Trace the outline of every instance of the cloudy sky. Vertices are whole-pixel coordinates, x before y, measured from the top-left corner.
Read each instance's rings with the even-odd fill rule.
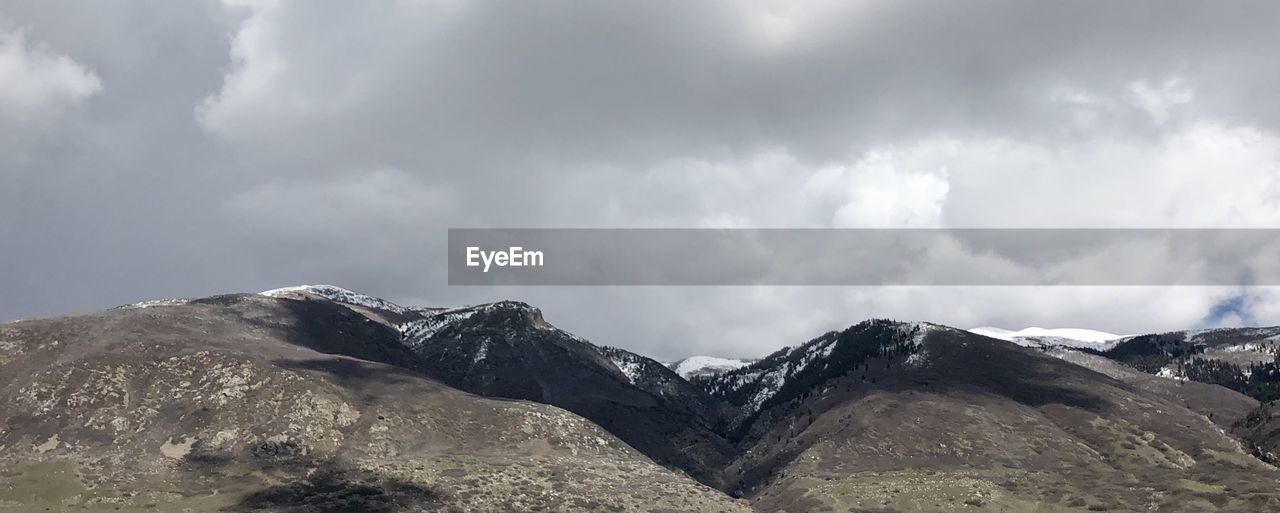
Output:
[[[331,283],[410,304],[449,305],[514,297],[540,306],[550,321],[593,340],[669,359],[694,352],[749,357],[873,316],[930,320],[961,326],[1082,326],[1124,333],[1231,324],[1280,324],[1280,291],[1267,288],[1157,287],[467,288],[446,286],[444,242],[451,227],[1280,227],[1280,39],[1278,2],[920,2],[826,1],[467,2],[455,0],[345,2],[276,0],[69,2],[50,0],[0,1],[0,320],[100,308],[146,299],[260,290],[298,283]]]

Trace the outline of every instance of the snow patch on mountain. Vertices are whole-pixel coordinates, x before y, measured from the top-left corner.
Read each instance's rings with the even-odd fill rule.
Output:
[[[719,380],[726,391],[749,390],[751,395],[743,406],[749,411],[758,411],[790,381],[798,374],[811,368],[819,372],[830,364],[830,358],[839,343],[839,334],[833,332],[796,347],[786,347],[762,360],[759,367],[753,365],[723,374],[712,379]],[[906,364],[910,367],[919,367],[927,364],[928,356],[923,350],[923,342],[930,333],[947,328],[943,326],[924,322],[892,322],[893,327],[902,337],[909,337],[909,353]],[[769,367],[770,362],[779,362]]]
[[[1186,376],[1181,375],[1175,367],[1171,366],[1164,366],[1156,374],[1157,376],[1165,378],[1183,381],[1187,380]]]
[[[1050,328],[1032,327],[1014,331],[996,327],[985,326],[967,330],[969,332],[988,337],[1008,341],[1026,347],[1062,347],[1085,348],[1100,350],[1107,350],[1114,346],[1126,336],[1095,330],[1076,328]]]
[[[803,366],[798,366],[789,361],[781,366],[759,375],[758,381],[759,387],[755,394],[748,400],[746,406],[749,411],[759,411],[765,401],[774,396],[794,373],[797,368],[803,368]]]
[[[924,349],[921,349],[916,352],[908,356],[904,363],[908,368],[918,368],[927,364],[928,360],[928,351]]]
[[[1257,343],[1245,343],[1226,346],[1217,349],[1223,352],[1255,352],[1267,354],[1275,354],[1276,348],[1272,339],[1268,338],[1267,342]]]
[[[191,299],[179,298],[174,298],[170,299],[162,299],[143,301],[115,307],[119,309],[130,308],[145,308],[161,306],[183,305],[190,303]]]
[[[1280,327],[1251,327],[1249,328],[1213,328],[1184,331],[1186,341],[1193,344],[1207,344],[1215,335],[1229,335],[1237,337],[1249,337],[1270,340],[1280,340]]]
[[[743,367],[755,361],[751,359],[733,359],[710,356],[693,356],[667,365],[675,372],[686,379],[694,376],[716,374]]]
[[[926,322],[912,322],[899,326],[899,331],[907,335],[912,336],[912,343],[913,347],[912,352],[905,360],[904,365],[909,368],[919,368],[928,364],[929,360],[929,355],[927,350],[924,345],[924,340],[930,333],[948,328],[944,326]]]
[[[463,308],[443,309],[428,313],[426,318],[405,323],[399,325],[398,328],[401,333],[403,342],[413,349],[418,349],[429,339],[442,329],[452,324],[466,320],[479,311],[478,307],[461,307]]]
[[[917,348],[921,346],[925,338],[931,333],[942,330],[953,329],[945,326],[928,322],[910,322],[900,324],[898,329],[905,334],[913,336],[913,342]]]
[[[606,353],[607,357],[627,379],[630,384],[635,384],[637,379],[641,372],[643,367],[641,363],[633,359],[621,357],[618,353]]]
[[[280,288],[264,291],[258,294],[271,297],[287,297],[300,294],[308,294],[325,298],[334,301],[359,306],[393,312],[399,314],[408,313],[410,309],[379,298],[351,291],[337,286],[320,284],[322,285],[304,285]]]
[[[968,331],[989,337],[1012,341],[1014,339],[1024,337],[1050,337],[1065,338],[1085,342],[1099,343],[1122,338],[1125,336],[1096,330],[1076,328],[1054,328],[1050,329],[1038,327],[1030,327],[1015,331],[994,327],[981,327],[968,330]]]

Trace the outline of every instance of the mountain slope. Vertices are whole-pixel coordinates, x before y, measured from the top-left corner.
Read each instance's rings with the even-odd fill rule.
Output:
[[[538,309],[514,300],[459,308],[412,308],[330,285],[305,285],[262,292],[267,296],[295,298],[304,302],[336,302],[400,332],[400,343],[413,357],[400,359],[401,365],[421,371],[453,387],[484,396],[528,400],[558,406],[588,418],[661,464],[680,469],[704,483],[720,486],[718,473],[732,456],[735,449],[714,430],[723,406],[658,362],[621,349],[597,346],[547,323]]]
[[[519,302],[503,302],[469,308],[441,311],[405,327],[405,342],[425,363],[427,372],[452,386],[485,396],[525,399],[559,406],[593,421],[657,461],[683,470],[705,483],[719,484],[718,471],[732,457],[733,447],[713,430],[720,409],[716,402],[658,362],[620,349],[599,347],[548,324],[537,309]]]
[[[1261,401],[1280,400],[1280,327],[1259,328],[1227,328],[1171,332],[1130,337],[1123,339],[1112,348],[1096,353],[1142,371],[1163,376],[1221,385],[1243,393]]]
[[[717,396],[755,411],[739,424],[742,454],[726,474],[736,481],[736,492],[751,498],[757,511],[894,511],[898,512],[989,511],[1083,511],[1248,512],[1280,510],[1280,473],[1256,459],[1207,418],[1161,395],[1012,343],[935,325],[869,321],[777,353],[754,365],[715,377],[704,383]]]
[[[334,302],[232,295],[0,324],[0,486],[0,511],[89,510],[150,511],[455,511],[610,510],[741,511],[745,508],[717,492],[661,467],[594,424],[558,408],[529,402],[485,399],[456,390],[412,370],[418,357],[399,343],[399,332]]]
[[[1238,392],[1221,386],[1158,376],[1142,372],[1099,355],[1082,351],[1064,348],[1051,348],[1046,350],[1046,354],[1077,364],[1170,400],[1204,416],[1225,429],[1230,429],[1238,422],[1246,418],[1253,409],[1259,406],[1258,401]]]
[[[859,344],[847,343],[849,332],[830,332],[797,347],[786,347],[748,366],[695,381],[712,395],[738,407],[737,415],[728,422],[734,439],[750,444],[772,421],[770,416],[779,411],[787,412],[797,401],[802,401],[814,393],[823,384],[838,377],[856,374],[874,380],[878,370],[869,367],[871,361],[916,352],[925,333],[941,327],[926,323],[903,324],[886,321],[869,321],[858,325],[865,335],[876,339],[875,344]]]

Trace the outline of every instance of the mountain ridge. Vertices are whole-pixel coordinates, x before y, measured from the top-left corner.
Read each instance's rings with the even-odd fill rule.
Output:
[[[677,487],[688,501],[728,512],[742,505],[702,484],[747,500],[756,511],[1021,511],[1036,503],[1060,512],[1109,511],[1250,512],[1280,507],[1277,471],[1261,461],[1275,456],[1279,417],[1274,408],[1221,386],[1186,382],[1142,372],[1102,350],[1047,344],[1020,344],[934,323],[872,319],[789,346],[741,366],[686,378],[670,366],[624,349],[596,344],[553,326],[533,305],[511,300],[454,308],[409,307],[332,286],[298,286],[248,294],[139,302],[92,315],[126,316],[102,343],[123,344],[125,331],[158,341],[144,350],[161,356],[183,342],[159,335],[177,328],[198,329],[210,314],[233,329],[195,335],[213,348],[240,340],[266,340],[234,347],[266,363],[254,370],[277,381],[276,372],[303,373],[314,390],[368,390],[400,397],[396,383],[429,380],[436,389],[561,408],[565,417],[617,440],[618,450],[575,464],[596,469],[606,460],[643,470],[640,474]],[[313,477],[283,469],[270,470],[275,487],[231,506],[248,511],[295,511],[269,497],[298,496],[316,500],[323,490],[338,489],[342,498],[367,491],[366,509],[395,511],[399,504],[448,504],[457,489],[481,497],[496,510],[530,499],[523,491],[504,496],[457,480],[437,479],[435,487],[414,488],[422,476],[372,465],[358,448],[377,441],[340,427],[338,444],[297,434],[275,439],[266,432],[225,450],[213,432],[174,432],[149,450],[233,463],[231,468],[270,468],[302,461]],[[1185,347],[1235,348],[1222,354],[1253,351],[1268,327],[1246,332],[1197,332],[1179,339]],[[57,439],[11,417],[3,422],[31,433],[20,442],[61,458],[70,439],[80,447],[93,447],[72,431]],[[0,324],[0,368],[17,358],[36,370],[53,363],[12,351],[11,330],[28,322],[62,324],[74,318]],[[581,488],[539,482],[538,488],[593,501]],[[240,416],[245,429],[280,430],[271,418]],[[315,354],[309,359],[253,356],[267,350]],[[624,474],[597,470],[610,486],[628,486]],[[274,404],[232,388],[229,400]],[[406,444],[432,431],[419,426],[395,443]],[[510,457],[555,467],[538,456],[515,451]],[[621,511],[645,510],[639,503],[613,502]],[[1183,346],[1142,343],[1135,335],[1139,348],[1169,349]],[[68,333],[95,329],[91,324],[77,323]],[[349,409],[368,411],[348,398]],[[370,423],[361,412],[355,426]]]
[[[438,510],[499,512],[564,507],[645,511],[658,507],[682,510],[746,511],[744,505],[657,464],[594,423],[551,405],[484,398],[452,388],[413,369],[404,360],[412,357],[394,329],[334,302],[233,294],[183,301],[0,324],[0,468],[0,510],[243,511],[306,512]]]

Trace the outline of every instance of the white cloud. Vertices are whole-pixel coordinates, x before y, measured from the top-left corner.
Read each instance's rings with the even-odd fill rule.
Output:
[[[30,45],[24,32],[20,29],[10,32],[0,32],[0,116],[6,123],[21,127],[41,127],[50,124],[66,109],[81,102],[102,90],[102,83],[96,75],[66,55],[61,55],[39,45]]]
[[[946,144],[947,152],[937,152],[949,165],[950,188],[943,210],[945,225],[956,227],[1173,227],[1196,228],[1265,227],[1280,226],[1280,136],[1253,128],[1199,122],[1150,138],[1103,138],[1054,142],[1011,137],[969,139],[958,145]]]
[[[256,98],[270,93],[273,88],[279,87],[287,72],[288,60],[279,50],[273,40],[279,33],[273,25],[273,13],[277,12],[281,2],[257,2],[223,1],[230,10],[248,12],[232,39],[230,50],[232,68],[225,73],[222,87],[217,94],[207,96],[196,109],[196,118],[205,129],[228,138],[237,137],[237,129],[248,129],[253,125],[236,127],[236,113],[249,109],[261,124],[269,123],[283,112],[304,112],[310,107],[319,107],[295,95],[282,95],[269,102],[253,102]]]
[[[1255,287],[1241,292],[1243,310],[1249,322],[1255,325],[1259,324],[1270,325],[1280,324],[1280,287]]]
[[[844,193],[847,198],[834,215],[832,223],[833,227],[936,227],[940,221],[943,202],[949,190],[945,162],[930,161],[919,153],[890,151],[873,151],[851,167],[839,169],[841,183],[831,184]]]

